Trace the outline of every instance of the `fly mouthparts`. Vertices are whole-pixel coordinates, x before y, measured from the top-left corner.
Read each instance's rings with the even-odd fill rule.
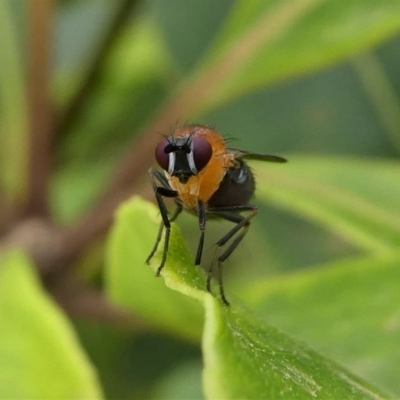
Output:
[[[192,175],[186,175],[188,174],[183,175],[179,174],[174,175],[178,178],[180,183],[185,184],[186,184],[189,179]]]

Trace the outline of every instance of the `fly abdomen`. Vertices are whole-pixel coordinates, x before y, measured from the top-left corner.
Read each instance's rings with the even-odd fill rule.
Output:
[[[237,159],[235,163],[239,166],[229,168],[224,177],[219,187],[210,199],[208,203],[209,207],[224,207],[236,205],[243,205],[248,203],[254,193],[255,187],[255,182],[253,174],[250,168],[243,160]]]

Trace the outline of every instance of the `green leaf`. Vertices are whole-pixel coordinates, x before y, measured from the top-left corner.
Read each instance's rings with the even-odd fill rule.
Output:
[[[246,311],[235,307],[227,308],[211,296],[207,296],[205,303],[206,313],[206,323],[203,344],[205,363],[204,377],[206,393],[209,399],[218,398],[240,399],[245,398],[279,399],[300,398],[348,399],[370,399],[381,398],[379,393],[337,365],[271,327],[265,325]]]
[[[400,349],[398,345],[400,340],[400,293],[398,289],[400,278],[400,253],[398,251],[389,256],[377,258],[367,257],[347,260],[293,274],[261,281],[244,289],[241,298],[256,314],[308,343],[322,353],[346,365],[365,379],[372,380],[383,388],[393,393],[396,399],[400,394],[400,383],[398,377],[400,366]]]
[[[340,367],[253,317],[250,313],[235,306],[227,307],[206,292],[204,274],[193,266],[193,260],[187,250],[176,226],[174,224],[167,263],[162,274],[166,285],[203,303],[206,311],[203,339],[203,350],[205,363],[204,376],[204,388],[208,398],[296,398],[300,397],[347,398],[380,398],[381,394]],[[187,312],[187,306],[192,304],[190,299],[180,296],[175,297],[163,286],[156,287],[153,282],[158,281],[150,274],[152,281],[141,276],[146,269],[142,262],[157,232],[156,208],[138,199],[133,199],[125,204],[119,211],[110,241],[110,261],[107,279],[110,293],[113,298],[135,310],[147,310],[147,318],[157,320],[162,317],[153,317],[152,313],[160,313],[164,318],[163,325],[170,330],[182,330],[187,336],[187,325],[191,324],[190,316]],[[157,262],[152,264],[153,270],[157,268],[160,258],[160,251],[157,256]],[[171,312],[170,301],[175,314]]]
[[[335,1],[314,0],[290,1],[271,0],[262,2],[239,0],[235,5],[210,53],[209,63],[218,63],[221,59],[230,60],[226,64],[227,73],[221,76],[220,82],[213,90],[211,98],[214,106],[255,89],[330,65],[375,45],[398,32],[400,28],[400,3],[392,0],[374,1],[376,0],[354,1],[341,0]]]
[[[117,213],[116,220],[110,234],[108,249],[108,267],[105,272],[106,293],[114,303],[126,307],[160,328],[190,339],[199,340],[203,323],[202,310],[197,301],[185,298],[182,294],[168,289],[162,279],[155,277],[155,273],[160,261],[159,253],[155,256],[151,263],[153,271],[149,269],[145,262],[154,244],[161,218],[155,206],[138,198],[134,198],[122,205]],[[177,226],[173,223],[171,238],[171,247],[167,263],[161,275],[171,281],[174,286],[178,285],[183,291],[187,290],[192,297],[200,299],[203,294],[201,289],[205,284],[205,279],[200,270],[193,266],[193,258],[189,253],[182,238],[178,234]]]
[[[255,167],[258,181],[263,183],[258,185],[257,197],[277,206],[298,214],[326,227],[356,245],[370,252],[378,254],[389,253],[400,246],[400,218],[398,214],[398,204],[400,204],[400,189],[397,183],[400,179],[400,163],[388,161],[373,161],[369,159],[363,159],[315,157],[290,157],[289,163],[285,165],[263,165],[259,164]]]
[[[0,356],[0,398],[5,399],[61,398],[68,399],[95,399],[102,398],[101,390],[95,372],[81,349],[73,330],[62,313],[51,301],[41,287],[30,263],[22,253],[12,252],[2,258],[0,273]]]

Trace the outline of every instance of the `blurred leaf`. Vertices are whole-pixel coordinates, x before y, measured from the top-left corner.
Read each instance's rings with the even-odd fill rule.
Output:
[[[235,307],[227,308],[211,296],[205,298],[206,322],[203,343],[205,362],[204,376],[207,398],[254,398],[272,399],[309,398],[340,399],[373,399],[380,398],[381,394],[334,363],[326,359],[271,327],[265,325],[244,310]]]
[[[53,175],[50,189],[51,203],[58,222],[64,223],[73,221],[85,212],[101,192],[118,158],[133,141],[135,132],[148,120],[169,90],[171,75],[174,75],[168,55],[156,26],[145,17],[125,29],[105,62],[101,82],[94,90],[87,103],[81,111],[78,119],[60,144],[59,156],[61,163]],[[76,68],[57,74],[57,94],[61,99],[71,87],[71,80],[75,79],[77,74]]]
[[[397,183],[400,179],[400,164],[396,162],[384,161],[374,161],[366,159],[306,157],[302,158],[290,157],[289,163],[285,165],[257,165],[257,175],[258,181],[264,183],[258,185],[258,196],[268,202],[312,220],[335,232],[347,240],[366,250],[375,253],[389,253],[400,246],[400,218],[398,214],[398,206],[400,202],[400,188]]]
[[[27,157],[27,144],[28,112],[25,95],[25,79],[20,51],[21,47],[16,34],[16,27],[9,1],[0,1],[0,119],[0,188],[4,190],[9,198],[15,200],[16,197],[20,197],[26,185],[27,169],[26,163]]]
[[[400,293],[398,289],[400,278],[400,253],[398,251],[389,256],[377,258],[360,258],[341,261],[305,271],[271,279],[260,281],[242,291],[241,299],[260,316],[308,343],[320,351],[347,366],[365,379],[370,379],[392,393],[396,399],[400,394],[400,383],[398,379],[398,372],[400,368],[400,349],[398,345],[400,340]]]
[[[127,143],[131,142],[134,133],[150,116],[157,108],[168,91],[171,84],[170,80],[174,73],[170,60],[157,26],[147,18],[142,18],[132,25],[128,25],[107,58],[102,69],[102,79],[98,86],[94,88],[89,100],[81,112],[80,119],[72,129],[63,143],[61,156],[67,159],[82,162],[97,160],[100,155],[109,156],[126,148]],[[76,75],[76,69],[69,69],[57,77],[58,97],[62,97],[71,85],[71,81]]]
[[[209,59],[213,64],[229,53],[238,55],[230,61],[237,64],[233,70],[228,73],[214,89],[212,96],[212,104],[205,104],[206,108],[225,102],[254,89],[330,65],[363,50],[376,45],[388,37],[397,33],[400,28],[400,3],[389,0],[378,1],[373,0],[355,1],[340,0],[336,1],[313,0],[300,2],[292,1],[284,2],[276,0],[260,2],[249,2],[245,0],[238,0],[212,50]],[[246,56],[240,56],[244,52]]]
[[[255,319],[246,311],[241,310],[234,306],[227,307],[205,291],[203,274],[192,266],[193,261],[184,245],[184,240],[173,225],[168,261],[162,273],[166,285],[204,303],[206,311],[206,319],[203,340],[203,349],[205,361],[204,379],[205,391],[209,398],[291,398],[310,396],[321,396],[325,398],[380,398],[379,394],[335,364]],[[107,278],[111,297],[137,311],[142,312],[146,309],[148,319],[160,320],[160,316],[153,317],[152,313],[163,311],[164,325],[170,329],[171,320],[173,328],[185,332],[191,323],[185,307],[185,298],[174,298],[164,286],[156,287],[144,282],[139,267],[145,269],[142,261],[146,256],[144,249],[148,247],[156,234],[155,212],[155,208],[138,199],[133,199],[120,209],[110,242],[110,266]],[[179,311],[180,320],[170,312],[171,305]],[[157,262],[151,265],[157,269],[159,256]]]
[[[364,92],[373,106],[379,118],[383,128],[383,131],[387,136],[394,148],[399,154],[400,148],[400,137],[399,133],[400,119],[400,100],[394,85],[390,82],[389,77],[378,57],[373,54],[365,52],[366,53],[353,58],[352,65],[357,76],[363,87]]]
[[[122,205],[119,210],[109,239],[108,254],[108,267],[105,272],[106,291],[113,302],[128,308],[160,328],[190,339],[200,340],[203,321],[202,311],[199,304],[194,300],[185,298],[182,294],[169,290],[162,279],[155,277],[145,262],[154,244],[161,219],[155,206],[138,198],[134,198]],[[201,289],[205,286],[205,279],[198,268],[193,266],[193,259],[179,235],[178,226],[174,225],[171,233],[169,258],[162,273],[163,277],[172,276],[175,284],[186,285],[179,279],[185,279],[195,284],[196,290],[190,286],[184,286],[194,292],[191,297],[198,298],[202,295]],[[150,263],[156,271],[160,261],[158,253]]]
[[[61,224],[70,224],[81,216],[94,203],[102,189],[104,189],[104,183],[110,175],[114,164],[115,158],[111,158],[107,159],[103,157],[95,161],[90,161],[86,163],[78,163],[72,162],[60,168],[51,178],[50,195],[52,211],[56,221]]]
[[[122,1],[112,2],[101,0],[96,2],[81,2],[73,1],[60,3],[57,12],[57,24],[54,25],[55,31],[54,36],[57,41],[57,44],[54,49],[54,58],[55,68],[57,72],[64,72],[73,69],[76,71],[75,79],[81,79],[86,72],[86,66],[88,66],[101,45],[103,44],[104,38],[109,30]]]
[[[27,259],[20,253],[14,252],[7,255],[2,258],[0,273],[0,359],[4,362],[0,363],[0,398],[5,399],[52,398],[95,399],[102,398],[101,391],[95,372],[83,352],[72,329],[66,319],[44,293]]]
[[[204,394],[203,394],[201,377],[202,373],[202,364],[198,361],[191,361],[181,364],[180,366],[173,368],[171,372],[158,382],[153,394],[152,398],[159,400],[165,399],[166,400],[172,399],[199,400],[204,399]]]
[[[169,1],[161,0],[144,0],[148,10],[157,23],[162,32],[172,59],[178,70],[184,75],[186,75],[195,68],[197,63],[203,56],[213,42],[225,19],[227,14],[235,2],[231,0],[197,0],[193,1],[179,0],[173,0]]]

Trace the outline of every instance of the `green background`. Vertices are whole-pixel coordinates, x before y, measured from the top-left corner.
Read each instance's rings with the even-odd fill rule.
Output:
[[[74,225],[92,208],[122,154],[158,116],[176,95],[190,88],[235,49],[250,49],[249,32],[263,24],[278,32],[258,42],[257,52],[228,64],[226,74],[211,83],[208,92],[161,131],[166,134],[187,121],[213,125],[227,138],[234,138],[232,146],[246,150],[281,155],[289,159],[288,165],[251,164],[257,180],[256,202],[260,210],[245,240],[225,265],[225,289],[231,302],[264,322],[254,328],[254,320],[239,319],[238,326],[256,332],[266,322],[342,366],[372,386],[395,398],[400,396],[397,372],[400,366],[400,314],[398,297],[400,228],[399,205],[400,93],[400,3],[393,1],[317,1],[145,0],[132,3],[130,14],[102,64],[98,80],[66,131],[55,139],[49,194],[52,221],[64,228]],[[215,350],[202,332],[205,305],[206,329],[214,318],[222,324],[234,324],[232,316],[203,296],[201,277],[195,287],[201,295],[194,294],[192,285],[174,286],[180,276],[165,279],[177,292],[166,287],[144,263],[156,233],[157,212],[135,200],[121,206],[111,232],[86,250],[74,267],[74,274],[87,286],[102,292],[111,303],[127,308],[134,323],[123,325],[65,314],[43,287],[32,263],[23,254],[0,251],[0,398],[156,398],[249,397],[256,392],[242,393],[215,386],[206,368],[202,384],[202,367],[214,365],[228,385],[235,371],[224,372],[237,344],[228,340]],[[18,207],[27,192],[28,180],[26,169],[29,118],[26,71],[28,0],[0,0],[0,207],[4,202]],[[122,1],[57,1],[52,31],[50,88],[53,107],[61,114],[85,79],[86,73]],[[197,220],[187,214],[178,219],[183,238],[175,241],[172,251],[172,268],[186,241],[192,255],[197,245]],[[230,227],[229,223],[211,222],[207,230],[204,266],[211,258],[214,243]],[[149,197],[146,173],[130,193]],[[333,385],[322,397],[339,397],[329,366],[326,381]],[[1,226],[1,240],[6,244],[7,230]],[[284,346],[286,336],[277,336],[278,343]],[[288,16],[295,8],[298,14],[293,20]],[[293,391],[293,396],[308,397],[304,393]],[[248,379],[258,379],[255,371]]]

